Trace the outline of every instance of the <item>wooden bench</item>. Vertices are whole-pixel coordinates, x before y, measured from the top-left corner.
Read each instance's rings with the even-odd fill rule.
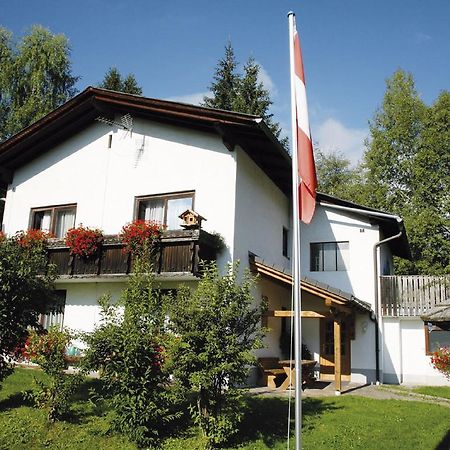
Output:
[[[262,357],[258,358],[257,362],[263,382],[263,384],[270,388],[276,388],[275,378],[283,376],[286,377],[286,373],[279,363],[279,358],[273,357]]]

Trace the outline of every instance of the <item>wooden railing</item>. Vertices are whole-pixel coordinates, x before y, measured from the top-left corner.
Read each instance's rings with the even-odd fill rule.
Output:
[[[420,316],[426,313],[432,308],[450,302],[450,277],[442,276],[410,275],[412,276],[380,276],[380,297],[382,313],[383,316]]]
[[[202,230],[178,230],[164,233],[163,237],[155,246],[153,264],[154,272],[158,274],[169,273],[177,273],[198,275],[200,271],[199,264],[201,260],[211,261],[216,259],[217,247],[217,241],[214,236]],[[88,260],[71,256],[63,240],[52,240],[48,246],[48,253],[49,261],[55,265],[57,274],[61,277],[79,277],[83,278],[90,277],[122,275],[130,274],[133,267],[133,257],[123,251],[123,246],[117,236],[106,236],[99,256]]]

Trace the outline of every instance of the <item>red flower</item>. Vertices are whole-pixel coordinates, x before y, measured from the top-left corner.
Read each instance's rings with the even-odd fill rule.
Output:
[[[138,251],[147,245],[151,245],[154,241],[160,237],[164,229],[165,228],[158,223],[153,221],[140,220],[136,220],[124,226],[119,236],[124,246],[124,252],[130,253]]]
[[[75,255],[86,258],[91,257],[97,253],[103,241],[103,234],[101,230],[97,229],[90,229],[81,225],[78,227],[69,229],[66,234],[65,242],[69,249],[71,255]]]
[[[448,378],[450,378],[450,347],[442,347],[432,353],[431,363],[435,368],[441,372]]]
[[[17,232],[14,238],[20,247],[27,249],[32,248],[32,247],[41,245],[45,245],[48,239],[54,237],[51,233],[38,229],[28,229],[30,230]]]

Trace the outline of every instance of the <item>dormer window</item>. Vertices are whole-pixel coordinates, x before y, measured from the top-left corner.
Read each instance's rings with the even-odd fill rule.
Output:
[[[61,205],[57,206],[38,208],[33,208],[31,211],[30,229],[38,229],[52,233],[55,237],[60,238],[64,237],[67,231],[75,226],[76,205]]]
[[[144,220],[149,220],[157,222],[167,226],[167,229],[171,230],[182,229],[181,224],[182,222],[179,216],[188,209],[193,209],[194,197],[194,191],[188,191],[190,192],[175,193],[160,195],[140,197],[136,197],[136,218]]]

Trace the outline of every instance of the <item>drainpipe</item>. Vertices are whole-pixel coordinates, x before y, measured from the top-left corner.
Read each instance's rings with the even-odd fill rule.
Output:
[[[382,335],[381,324],[381,309],[379,303],[379,295],[378,264],[377,251],[380,246],[390,241],[397,239],[401,237],[403,233],[401,230],[399,233],[395,235],[380,241],[374,244],[373,251],[374,279],[374,303],[375,317],[372,319],[375,323],[375,352],[376,374],[376,383],[380,385],[380,335]],[[402,218],[396,217],[397,221],[401,222]]]

